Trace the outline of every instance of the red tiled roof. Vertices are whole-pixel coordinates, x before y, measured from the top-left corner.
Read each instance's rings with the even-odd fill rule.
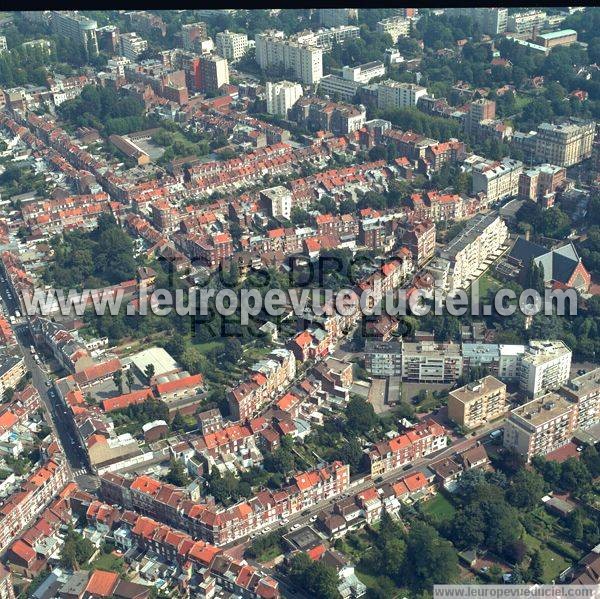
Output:
[[[118,582],[119,576],[117,573],[100,570],[96,570],[92,572],[85,591],[96,596],[103,597],[111,597]]]

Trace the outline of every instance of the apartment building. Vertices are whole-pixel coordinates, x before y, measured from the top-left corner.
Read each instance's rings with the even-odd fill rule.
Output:
[[[443,426],[432,420],[422,421],[413,428],[395,438],[377,443],[369,449],[368,456],[370,464],[370,470],[372,477],[379,476],[392,470],[397,469],[413,461],[445,448],[448,440],[446,432]]]
[[[313,131],[323,130],[332,132],[338,135],[345,135],[361,129],[366,121],[366,109],[363,105],[355,106],[341,102],[333,102],[317,97],[305,97],[298,100],[290,112],[290,119]]]
[[[516,408],[511,411],[504,427],[504,446],[519,453],[529,461],[536,455],[544,455],[561,447],[570,441],[577,422],[577,413],[576,404],[553,392],[542,396]]]
[[[411,22],[409,19],[398,16],[384,19],[376,23],[376,30],[381,33],[388,33],[392,38],[395,45],[399,38],[408,36],[410,34]]]
[[[348,79],[345,79],[336,75],[330,74],[321,78],[319,82],[319,91],[320,91],[336,99],[338,98],[344,101],[353,101],[357,93],[363,84],[359,82]]]
[[[560,388],[560,394],[572,401],[577,403],[577,427],[585,430],[596,424],[600,418],[600,368],[596,368],[588,372],[569,380]]]
[[[77,11],[52,11],[51,16],[51,22],[52,30],[58,35],[69,38],[78,42],[82,45],[88,54],[93,55],[98,54],[97,29],[97,22],[84,16]]]
[[[470,134],[475,134],[477,127],[482,121],[494,120],[496,116],[496,101],[485,98],[480,98],[469,103],[469,112],[465,115],[464,124],[465,131]]]
[[[236,61],[243,57],[249,47],[248,38],[246,34],[231,32],[227,30],[216,34],[216,45],[218,54],[231,62]]]
[[[298,83],[284,80],[276,83],[270,82],[266,82],[266,91],[267,113],[287,118],[289,111],[303,94],[302,86]]]
[[[577,32],[572,29],[565,29],[563,30],[555,31],[538,35],[535,39],[535,43],[545,48],[550,49],[557,46],[566,45],[571,45],[577,41]]]
[[[416,266],[420,268],[435,255],[436,243],[436,228],[435,223],[428,221],[421,221],[410,224],[405,230],[402,236],[402,242],[411,252]]]
[[[348,25],[351,21],[356,19],[358,14],[358,9],[352,8],[344,8],[340,9],[332,8],[318,9],[319,24],[325,27],[335,27]]]
[[[120,50],[120,54],[125,58],[135,62],[141,53],[148,49],[148,42],[142,38],[135,32],[130,33],[122,33],[119,38]]]
[[[569,380],[567,383],[560,388],[560,393],[570,400],[577,402],[577,427],[584,430],[588,429],[598,423],[600,419],[600,368],[596,368],[587,373],[581,375]]]
[[[326,94],[333,96],[339,96],[339,99],[347,101],[353,101],[360,88],[371,80],[385,75],[385,65],[379,61],[374,61],[353,67],[343,66],[341,76],[332,74],[323,77],[319,83],[319,90]]]
[[[518,372],[520,387],[531,397],[538,397],[548,391],[557,389],[568,380],[570,371],[572,353],[562,340],[531,340],[520,360]]]
[[[409,382],[434,383],[448,383],[456,381],[462,374],[463,370],[460,346],[453,343],[437,343],[433,341],[424,341],[414,343],[402,342],[402,380]]]
[[[0,565],[0,599],[16,599],[15,591],[14,591],[12,574],[10,570],[3,565]]]
[[[506,157],[499,161],[487,161],[479,163],[473,166],[472,173],[472,194],[482,193],[486,194],[488,202],[492,203],[507,198],[518,195],[519,186],[519,178],[523,170],[523,162]]]
[[[555,192],[565,183],[566,177],[566,168],[549,164],[543,164],[522,172],[519,177],[518,198],[521,199],[543,202],[545,198],[548,199],[554,196]],[[545,207],[548,207],[548,200]]]
[[[349,466],[337,461],[319,469],[295,474],[284,487],[274,491],[262,490],[254,497],[225,509],[212,505],[191,501],[183,490],[157,481],[147,476],[129,479],[113,474],[106,474],[101,477],[100,493],[104,500],[150,516],[215,545],[220,546],[240,539],[269,525],[279,524],[282,518],[286,518],[347,491],[350,483]]]
[[[440,253],[440,257],[450,261],[450,275],[448,281],[449,290],[467,288],[470,283],[489,266],[490,261],[499,251],[508,237],[508,230],[504,221],[496,212],[486,214],[479,214],[468,221],[467,225],[457,236],[452,239]]]
[[[321,48],[325,51],[329,51],[332,47],[334,43],[343,44],[349,41],[360,37],[360,27],[352,25],[342,25],[330,28],[324,28],[313,32],[309,30],[304,32],[300,32],[290,39],[306,44],[313,44]]]
[[[279,31],[266,31],[256,35],[255,39],[256,47],[256,61],[262,69],[280,68],[285,72],[291,72],[296,79],[307,85],[315,85],[323,75],[323,68],[322,59],[324,50],[316,45],[316,41],[300,42],[286,39],[284,33]]]
[[[26,368],[23,356],[21,355],[4,355],[0,354],[0,401],[4,401],[4,397],[7,389],[15,390],[17,385],[26,374]]]
[[[507,24],[507,31],[520,34],[531,33],[535,30],[539,30],[546,24],[547,18],[547,13],[542,10],[530,10],[523,12],[518,12],[508,15]]]
[[[402,345],[400,341],[396,339],[392,339],[388,341],[384,341],[372,339],[366,339],[364,351],[365,359],[365,368],[371,376],[379,377],[402,376]]]
[[[378,84],[377,91],[377,104],[378,108],[383,110],[400,108],[415,107],[419,99],[427,94],[427,88],[411,83],[407,83],[390,80],[386,80]]]
[[[534,138],[535,144],[535,157],[538,161],[564,167],[569,167],[591,157],[596,126],[594,122],[588,122],[572,119],[571,121],[561,124],[541,123]]]
[[[353,67],[349,66],[343,66],[342,71],[342,79],[365,84],[375,78],[384,76],[386,71],[384,63],[380,61],[371,61],[371,62],[358,65]]]
[[[0,508],[0,551],[4,552],[15,537],[21,533],[37,516],[42,511],[55,495],[61,491],[68,481],[68,469],[66,460],[63,455],[55,454],[52,458],[46,461],[22,482],[19,490],[8,497]]]
[[[182,25],[181,32],[182,42],[183,48],[187,51],[197,51],[200,43],[208,38],[207,27],[205,22],[195,22],[197,23],[186,24]]]
[[[199,63],[200,91],[204,93],[216,93],[224,85],[229,84],[229,69],[227,60],[225,58],[215,55],[200,56]]]
[[[277,186],[275,187],[261,190],[259,194],[261,200],[268,206],[270,214],[275,218],[284,218],[289,220],[291,216],[292,202],[292,192],[284,186]]]
[[[467,8],[453,9],[462,15],[470,17],[476,22],[483,33],[493,36],[506,32],[508,23],[508,8],[497,8],[477,7],[475,8]]]
[[[476,428],[504,415],[508,410],[509,406],[507,400],[506,385],[493,376],[487,376],[479,380],[466,385],[449,393],[448,402],[448,415],[450,419],[459,425],[467,429]]]
[[[252,374],[245,380],[233,387],[228,394],[227,398],[231,413],[231,418],[236,421],[243,421],[257,414],[262,406],[271,399],[274,399],[287,383],[294,379],[296,368],[295,355],[287,349],[276,349],[269,354],[268,359],[260,361],[251,367]]]

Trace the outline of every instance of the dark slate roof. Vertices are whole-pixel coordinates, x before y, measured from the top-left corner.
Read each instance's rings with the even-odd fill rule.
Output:
[[[563,283],[567,283],[579,262],[579,257],[572,243],[569,242],[560,248],[550,251],[543,255],[536,258],[536,263],[543,266],[544,270],[544,281],[556,280]]]
[[[524,266],[528,268],[531,260],[549,252],[544,246],[529,241],[522,237],[518,237],[515,242],[510,252],[509,256],[521,262]]]
[[[579,262],[579,257],[575,248],[570,241],[558,249],[549,250],[543,246],[529,241],[519,236],[513,246],[509,255],[513,260],[518,261],[523,265],[523,268],[528,269],[532,259],[535,260],[536,264],[543,267],[545,283],[551,280],[567,283]]]

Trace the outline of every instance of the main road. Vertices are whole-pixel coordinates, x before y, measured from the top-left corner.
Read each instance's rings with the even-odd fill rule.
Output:
[[[34,357],[31,353],[30,347],[33,343],[25,318],[21,317],[12,325],[18,345],[25,361],[26,368],[31,374],[31,384],[37,389],[46,413],[46,420],[53,431],[68,461],[73,479],[81,479],[85,486],[90,486],[86,476],[86,456],[77,439],[73,434],[72,419],[68,414],[66,406],[60,400],[52,386],[52,382],[43,361],[37,364]],[[0,297],[7,313],[11,316],[17,317],[16,312],[19,308],[3,277],[0,280]]]

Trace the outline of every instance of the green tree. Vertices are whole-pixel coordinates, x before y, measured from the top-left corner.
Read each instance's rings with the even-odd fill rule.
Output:
[[[118,390],[119,394],[123,394],[123,371],[124,370],[120,369],[113,373],[113,381]]]
[[[155,373],[155,368],[154,364],[150,363],[144,368],[144,373],[148,380],[150,380],[154,377]]]
[[[347,420],[347,427],[350,432],[357,434],[364,434],[373,428],[377,422],[377,418],[372,405],[360,397],[356,396],[351,398],[346,408],[345,412]]]
[[[436,530],[423,522],[415,521],[412,525],[406,543],[406,555],[403,566],[404,578],[415,591],[429,590],[433,584],[441,584],[453,582],[458,574],[458,558],[453,546],[450,542],[440,537]]]
[[[231,364],[237,364],[243,355],[243,351],[241,342],[237,338],[233,337],[229,337],[225,339],[224,348],[224,356],[225,360]]]
[[[174,485],[178,487],[184,487],[188,485],[190,481],[190,479],[186,471],[182,462],[176,459],[171,460],[170,468],[167,474],[164,479],[167,483]]]
[[[171,427],[173,431],[180,432],[184,431],[186,426],[186,422],[179,409],[175,413],[175,414],[171,423]]]
[[[529,567],[529,576],[532,580],[540,582],[542,581],[543,573],[543,565],[540,552],[536,550],[532,556],[531,561]]]
[[[134,377],[131,368],[130,368],[125,372],[125,376],[128,388],[131,393],[132,389],[134,382]]]
[[[518,508],[525,509],[530,509],[538,505],[545,491],[544,479],[536,472],[523,468],[516,473],[511,485],[507,491],[507,498],[510,504]]]

